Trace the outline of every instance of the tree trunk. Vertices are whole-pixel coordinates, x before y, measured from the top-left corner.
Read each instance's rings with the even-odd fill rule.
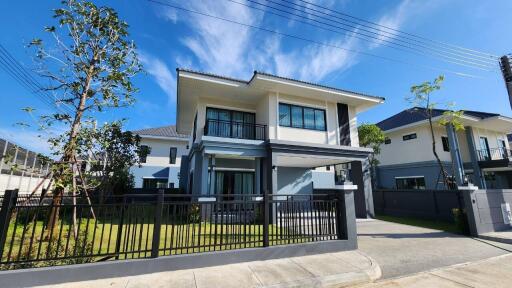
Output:
[[[434,131],[433,127],[432,118],[430,114],[428,118],[429,122],[430,129],[432,140],[432,150],[438,164],[440,168],[441,173],[443,178],[443,182],[444,182],[446,188],[449,188],[449,183],[448,176],[440,159],[438,153],[437,155],[436,147],[436,143]]]
[[[80,129],[82,119],[86,104],[87,96],[89,92],[96,56],[91,60],[91,64],[87,70],[87,74],[82,92],[80,96],[79,104],[76,110],[75,117],[71,126],[68,141],[64,148],[64,154],[60,162],[64,165],[59,168],[59,172],[55,176],[55,183],[63,184],[62,178],[65,178],[66,168],[69,169],[69,165],[73,165],[76,154],[76,139]],[[53,207],[51,212],[46,230],[46,238],[48,238],[49,232],[54,229],[55,229],[59,219],[60,206],[62,202],[62,197],[64,193],[65,187],[61,185],[55,188],[53,195]],[[72,166],[71,168],[72,173],[74,173]],[[72,175],[73,179],[76,175]]]

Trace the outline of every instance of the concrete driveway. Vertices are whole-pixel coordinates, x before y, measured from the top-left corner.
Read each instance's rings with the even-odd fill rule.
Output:
[[[512,252],[512,245],[470,238],[436,230],[417,227],[376,220],[357,222],[359,249],[377,261],[381,267],[384,278],[396,277],[467,262],[480,260],[506,254]]]

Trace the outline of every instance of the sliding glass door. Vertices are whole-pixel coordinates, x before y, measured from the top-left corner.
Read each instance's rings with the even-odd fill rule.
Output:
[[[230,199],[236,199],[235,195],[249,195],[254,194],[254,172],[228,171],[215,171],[215,189],[214,193],[218,195],[220,194],[225,195]]]

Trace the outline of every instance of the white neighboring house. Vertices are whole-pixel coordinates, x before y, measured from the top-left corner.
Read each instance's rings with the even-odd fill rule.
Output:
[[[144,129],[131,131],[141,137],[141,146],[146,146],[150,148],[150,152],[145,159],[141,159],[141,165],[133,166],[131,170],[135,179],[135,188],[177,188],[179,185],[179,175],[182,156],[188,154],[187,147],[189,136],[177,133],[174,125]]]
[[[466,180],[484,189],[512,188],[512,159],[507,135],[512,129],[512,119],[495,113],[491,113],[475,111],[464,111],[461,121],[466,129],[456,132],[451,126],[443,127],[437,124],[446,110],[434,109],[434,132],[436,136],[436,150],[445,168],[447,173],[454,176],[458,185],[465,185]],[[428,122],[421,108],[412,108],[401,112],[376,124],[382,129],[386,136],[385,142],[381,147],[381,152],[378,158],[379,162],[377,182],[378,188],[419,189],[441,189],[443,185],[439,167],[432,152],[432,142]]]

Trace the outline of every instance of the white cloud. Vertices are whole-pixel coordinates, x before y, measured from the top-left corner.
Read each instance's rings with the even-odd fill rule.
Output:
[[[183,44],[192,51],[199,61],[203,69],[213,73],[217,73],[232,76],[239,76],[246,75],[249,71],[247,64],[249,62],[251,55],[262,44],[257,42],[252,32],[249,28],[219,20],[194,14],[186,20],[187,24],[193,28],[196,33],[193,35],[182,39]],[[207,11],[207,14],[216,15],[242,23],[252,25],[256,25],[262,20],[262,13],[256,13],[248,7],[224,1],[210,1],[200,2],[192,1],[188,3],[192,10],[201,11]]]
[[[168,21],[170,21],[175,24],[177,23],[178,19],[178,13],[175,8],[166,7],[165,8],[157,10],[158,12],[157,11],[158,16]]]
[[[155,78],[155,80],[161,89],[166,93],[168,97],[169,103],[174,103],[176,98],[176,79],[165,63],[161,60],[155,57],[144,52],[139,52],[139,58],[143,65],[145,70],[151,75]]]
[[[195,14],[190,14],[179,19],[192,28],[193,33],[181,39],[182,43],[193,53],[194,58],[178,56],[176,62],[181,66],[189,67],[196,64],[196,69],[228,76],[246,78],[255,70],[264,71],[280,75],[308,81],[320,82],[333,73],[342,72],[357,64],[359,57],[355,54],[338,48],[313,44],[303,45],[303,42],[293,40],[293,44],[300,44],[296,46],[282,45],[287,38],[258,32],[239,25]],[[191,1],[186,4],[189,9],[206,13],[250,25],[267,27],[263,21],[263,14],[248,7],[225,1],[207,1],[201,2]],[[403,0],[395,9],[380,18],[377,23],[399,30],[414,12],[410,10],[425,8],[429,4],[415,3],[409,0]],[[391,35],[384,34],[379,36],[378,42],[370,43],[359,40],[352,35],[324,37],[319,41],[347,49],[360,50],[376,49]],[[166,76],[167,72],[165,65],[161,69],[164,74],[149,72],[157,78],[160,86],[174,96],[174,87],[164,83],[166,78],[170,78],[170,83],[175,86],[175,80],[172,75]],[[346,1],[339,2],[332,0],[311,0],[312,3],[329,7],[344,5]],[[271,30],[279,30],[287,27],[283,26],[277,28],[268,26]],[[158,66],[159,62],[146,59],[146,61]],[[309,4],[300,2],[310,8],[320,9]]]

